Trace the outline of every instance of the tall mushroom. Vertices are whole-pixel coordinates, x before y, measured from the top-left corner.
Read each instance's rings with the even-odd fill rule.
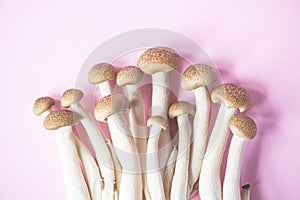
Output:
[[[137,200],[142,200],[142,183],[140,162],[136,145],[135,145],[130,129],[126,120],[124,117],[122,112],[129,110],[129,101],[126,97],[116,94],[106,96],[99,101],[96,106],[94,112],[94,116],[98,121],[107,122],[110,132],[112,140],[114,146],[120,162],[122,167],[122,177],[120,185],[120,192],[119,199],[122,200],[132,199]]]
[[[250,97],[246,90],[238,85],[234,84],[223,84],[214,89],[211,94],[211,98],[213,103],[221,103],[221,106],[211,134],[205,155],[203,162],[199,180],[199,191],[201,199],[217,200],[222,199],[222,194],[220,176],[220,169],[225,148],[228,136],[229,135],[228,126],[229,119],[234,115],[237,109],[239,109],[241,113],[248,108],[250,104]]]
[[[90,139],[92,145],[95,152],[97,161],[103,177],[104,179],[103,199],[107,200],[114,199],[114,190],[115,186],[114,185],[115,179],[114,164],[111,155],[104,138],[95,124],[90,117],[86,112],[80,103],[80,101],[84,95],[82,91],[77,89],[69,89],[64,92],[61,99],[61,103],[62,107],[68,107],[72,106],[73,111],[77,112],[81,117],[80,121],[84,127]]]
[[[44,121],[44,127],[49,130],[56,130],[56,136],[57,136],[60,155],[65,184],[68,200],[91,200],[90,196],[89,191],[83,176],[80,165],[79,158],[74,137],[71,126],[75,124],[79,120],[79,116],[77,113],[67,110],[57,110],[59,111],[54,111],[47,115]]]
[[[147,126],[151,126],[148,140],[147,151],[146,168],[147,166],[147,182],[150,195],[152,200],[158,199],[162,200],[166,199],[166,197],[164,191],[164,187],[159,165],[158,152],[158,142],[161,134],[163,134],[161,130],[166,130],[166,129],[168,125],[166,121],[163,117],[157,116],[153,116],[147,119]]]
[[[195,107],[191,104],[187,102],[183,101],[179,101],[172,104],[169,109],[169,118],[177,118],[178,128],[179,142],[178,149],[178,153],[175,170],[172,183],[171,192],[171,200],[179,200],[186,199],[188,195],[187,189],[188,187],[188,171],[190,151],[190,132],[189,128],[190,126],[189,119],[189,115],[194,116],[195,112]]]
[[[229,121],[229,127],[232,133],[233,133],[233,137],[231,141],[227,160],[226,171],[223,186],[223,200],[241,200],[240,185],[240,171],[241,159],[244,142],[246,140],[252,140],[255,136],[257,131],[257,127],[253,119],[247,116],[243,115],[237,115],[232,117]]]
[[[50,97],[46,96],[47,97],[41,97],[37,99],[36,100],[33,107],[33,112],[36,116],[45,115],[45,116],[49,114],[52,110],[51,107],[52,109],[52,107],[55,103],[54,99]]]
[[[89,83],[96,85],[98,85],[100,92],[102,97],[104,97],[111,94],[112,93],[112,89],[109,81],[115,79],[116,74],[115,69],[111,64],[107,63],[101,63],[97,64],[90,69],[88,75],[88,79]]]
[[[143,186],[144,192],[146,199],[150,199],[150,195],[148,191],[145,170],[146,166],[146,162],[147,140],[147,135],[145,127],[143,107],[142,95],[138,84],[143,80],[144,74],[140,69],[134,66],[128,66],[120,70],[117,75],[116,80],[117,85],[121,86],[125,86],[127,90],[129,101],[130,99],[130,113],[129,118],[130,124],[130,128],[136,143],[140,157],[141,164],[143,175]]]
[[[241,200],[250,200],[250,186],[251,188],[250,184],[246,184],[242,186],[241,195]]]
[[[138,66],[143,72],[152,76],[152,99],[151,116],[160,116],[167,120],[167,114],[169,106],[169,101],[170,95],[168,79],[168,72],[176,68],[180,65],[180,57],[175,50],[165,47],[155,47],[149,49],[142,54],[138,60]],[[161,151],[160,156],[161,161],[160,163],[163,167],[167,158],[171,150],[171,143],[170,145],[171,138],[169,130],[169,126],[160,137],[159,143],[159,147],[161,150],[163,146],[165,151]]]
[[[192,140],[190,152],[189,174],[188,187],[188,194],[190,194],[195,184],[199,178],[203,159],[205,154],[208,131],[208,128],[210,116],[210,98],[209,93],[207,87],[212,84],[217,80],[217,73],[215,69],[208,65],[202,64],[195,64],[190,66],[186,69],[182,75],[181,84],[182,88],[189,91],[194,90],[195,97],[196,111],[194,119],[193,127]]]

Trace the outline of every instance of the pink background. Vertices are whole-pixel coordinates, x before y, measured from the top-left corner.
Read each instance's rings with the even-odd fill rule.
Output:
[[[35,98],[45,95],[59,96],[64,89],[74,86],[75,81],[82,64],[91,52],[100,44],[116,34],[135,29],[151,27],[169,29],[186,35],[205,48],[207,53],[221,71],[223,80],[239,83],[250,91],[253,107],[246,113],[256,119],[259,129],[257,137],[251,142],[247,142],[244,153],[242,175],[242,183],[248,182],[252,184],[252,199],[257,200],[286,199],[293,200],[300,199],[299,182],[300,178],[299,143],[300,145],[299,128],[300,111],[298,101],[300,56],[300,4],[298,0],[276,1],[271,0],[237,1],[196,0],[190,1],[101,1],[85,1],[85,3],[76,1],[42,1],[30,0],[26,1],[2,0],[0,4],[0,61],[1,71],[0,76],[2,96],[1,101],[2,110],[0,132],[1,136],[0,155],[1,159],[0,182],[0,200],[32,199],[55,200],[66,200],[55,137],[42,128],[42,119],[32,115],[32,106]]]

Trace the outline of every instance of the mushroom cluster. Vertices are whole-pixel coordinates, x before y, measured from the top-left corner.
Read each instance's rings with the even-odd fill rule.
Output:
[[[180,66],[181,58],[175,50],[165,47],[153,47],[144,52],[139,58],[136,66],[127,66],[118,71],[110,63],[100,63],[91,67],[88,76],[89,83],[97,85],[102,96],[97,102],[94,109],[94,116],[90,116],[80,102],[85,93],[78,89],[69,89],[64,92],[60,100],[60,108],[53,111],[52,106],[56,103],[52,97],[41,97],[36,100],[33,109],[35,115],[44,115],[44,127],[49,130],[54,130],[57,137],[66,191],[69,200],[180,200],[190,199],[197,191],[202,200],[250,200],[250,184],[240,185],[241,158],[244,142],[255,137],[257,130],[254,120],[242,113],[250,107],[250,97],[246,90],[238,84],[226,83],[216,86],[211,92],[208,86],[216,84],[219,77],[216,69],[206,64],[193,64],[186,68],[181,77],[181,88],[188,91],[194,90],[195,104],[178,99],[170,104],[170,89],[169,72]],[[148,74],[152,77],[152,97],[150,113],[147,117],[143,105],[143,94],[141,89],[144,77]],[[74,127],[82,125],[90,140],[91,148],[87,147],[74,131]],[[110,137],[105,137],[95,120],[107,123]],[[114,92],[111,81],[115,81],[118,87],[126,86],[127,95]],[[220,173],[222,161],[226,155],[227,161],[225,176],[222,183]],[[233,134],[228,155],[224,154],[230,130]],[[211,116],[211,106],[221,105],[215,120]],[[177,133],[171,133],[169,120],[177,120]],[[210,124],[214,124],[211,133],[208,128]],[[173,140],[174,135],[178,135],[178,140]],[[125,115],[128,110],[130,115]]]

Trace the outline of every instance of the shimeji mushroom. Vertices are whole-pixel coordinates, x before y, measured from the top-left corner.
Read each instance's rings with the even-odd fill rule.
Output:
[[[194,90],[195,97],[196,111],[194,119],[193,127],[192,140],[190,152],[189,174],[188,187],[188,194],[190,194],[195,184],[199,178],[200,173],[203,159],[205,154],[210,114],[210,98],[207,86],[213,84],[217,79],[217,74],[216,70],[208,65],[202,64],[195,64],[190,66],[186,69],[182,75],[181,84],[182,88],[189,91]]]
[[[250,184],[246,184],[242,186],[241,195],[241,200],[250,200],[250,186],[251,188]]]
[[[152,200],[156,199],[160,199],[164,200],[166,197],[165,198],[164,187],[162,177],[159,165],[158,152],[158,142],[161,134],[165,134],[161,131],[166,129],[168,125],[166,121],[163,117],[157,116],[153,116],[147,119],[147,126],[151,127],[150,129],[147,148],[147,157],[146,161],[147,173],[147,182],[150,195]]]
[[[112,140],[114,146],[120,162],[122,167],[122,177],[119,190],[120,190],[119,200],[125,200],[129,199],[142,200],[142,182],[140,160],[139,161],[138,151],[132,136],[128,123],[124,117],[122,112],[129,110],[129,101],[126,97],[116,94],[106,96],[99,101],[96,106],[94,110],[94,116],[98,121],[107,122],[110,132]]]
[[[144,74],[140,69],[134,66],[128,66],[120,70],[117,75],[116,80],[117,85],[121,86],[125,86],[127,90],[129,101],[130,99],[130,113],[129,118],[130,124],[130,128],[135,140],[140,156],[141,165],[142,169],[142,172],[145,172],[146,164],[146,157],[145,159],[147,148],[147,135],[145,127],[144,119],[143,104],[142,95],[138,84],[143,80]],[[143,174],[143,186],[145,195],[147,199],[150,199],[150,193],[149,195],[146,179],[146,174]]]
[[[220,169],[224,152],[226,145],[227,139],[229,134],[228,127],[228,123],[230,119],[235,113],[238,108],[241,112],[245,111],[250,105],[250,97],[246,90],[238,85],[234,84],[223,84],[214,89],[211,94],[211,99],[213,103],[222,103],[210,137],[206,152],[204,157],[199,180],[199,191],[201,199],[217,200],[222,199],[222,194],[220,176]]]
[[[232,117],[229,121],[229,127],[233,135],[230,145],[227,161],[226,171],[223,186],[223,200],[241,200],[240,187],[240,171],[241,159],[244,142],[246,140],[250,140],[254,138],[256,134],[257,130],[256,124],[255,124],[254,120],[247,116],[243,115],[237,115]]]
[[[189,115],[194,116],[195,112],[195,107],[191,104],[187,102],[183,101],[179,101],[172,104],[169,109],[169,118],[177,118],[179,139],[178,148],[178,153],[175,170],[172,183],[171,192],[171,199],[174,200],[178,199],[179,200],[186,199],[188,195],[187,191],[188,185],[188,171],[190,151],[190,130]]]
[[[56,136],[57,136],[60,155],[65,184],[68,200],[91,200],[88,188],[84,179],[83,173],[82,173],[78,154],[74,137],[71,126],[75,124],[79,120],[79,116],[77,113],[67,110],[57,110],[59,111],[54,111],[47,115],[44,121],[44,127],[49,130],[56,130]]]
[[[33,112],[36,116],[45,115],[45,116],[49,114],[52,110],[51,109],[52,107],[55,103],[54,99],[50,97],[46,96],[47,97],[41,97],[36,100],[33,107]]]
[[[111,94],[112,93],[112,89],[110,84],[109,81],[115,79],[116,75],[115,69],[111,64],[105,63],[99,63],[94,66],[89,70],[88,79],[89,83],[96,85],[97,84],[98,86],[102,97],[104,97]]]
[[[115,185],[114,187],[115,177],[114,166],[113,161],[111,155],[104,138],[95,124],[90,117],[83,108],[80,103],[80,101],[83,97],[83,91],[76,89],[69,89],[64,92],[61,99],[61,103],[62,107],[68,107],[72,106],[73,111],[77,112],[81,117],[80,121],[85,129],[89,137],[96,155],[96,158],[101,171],[102,175],[104,179],[104,188],[102,194],[104,199],[114,199],[114,191]]]
[[[179,66],[180,62],[180,57],[175,50],[165,47],[155,47],[149,49],[142,54],[138,60],[138,66],[143,72],[152,76],[152,95],[151,116],[160,116],[167,120],[167,114],[169,106],[169,101],[170,95],[168,79],[168,72],[174,69]],[[161,136],[159,143],[159,148],[165,147],[161,154],[160,152],[160,162],[161,166],[164,166],[167,158],[171,150],[170,142],[171,140],[170,132],[168,127]]]
[[[165,169],[164,170],[163,177],[164,191],[166,196],[166,200],[170,200],[171,186],[173,178],[175,168],[176,164],[176,161],[178,153],[178,145],[174,145],[173,149],[170,154],[167,160]]]

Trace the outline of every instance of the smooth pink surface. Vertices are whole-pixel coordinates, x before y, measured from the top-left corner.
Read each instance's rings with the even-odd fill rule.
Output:
[[[0,182],[0,200],[32,199],[37,200],[66,200],[55,137],[42,127],[42,119],[32,115],[32,106],[35,98],[44,95],[60,96],[64,89],[74,86],[75,81],[82,64],[93,49],[112,36],[132,29],[152,27],[174,30],[188,36],[204,47],[221,72],[224,81],[236,82],[249,89],[254,105],[246,113],[256,119],[259,131],[255,140],[246,144],[242,170],[242,183],[249,182],[252,186],[252,199],[257,200],[286,199],[293,200],[300,199],[300,192],[298,188],[300,176],[299,146],[300,142],[299,131],[300,110],[298,101],[299,97],[300,77],[299,73],[300,61],[299,57],[300,47],[300,2],[296,0],[278,1],[267,0],[241,1],[219,1],[215,0],[185,1],[87,1],[79,3],[78,1],[26,1],[2,0],[0,4],[0,40],[1,92],[1,136],[0,155],[1,159]]]

